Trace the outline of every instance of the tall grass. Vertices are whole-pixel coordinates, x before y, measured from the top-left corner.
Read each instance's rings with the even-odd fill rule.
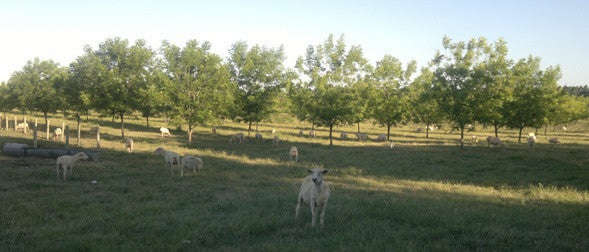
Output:
[[[129,121],[127,135],[135,140],[135,153],[126,154],[118,123],[91,118],[81,126],[86,131],[99,122],[102,134],[101,162],[84,162],[76,164],[71,179],[66,182],[55,179],[55,159],[0,156],[0,243],[3,250],[174,250],[178,249],[313,250],[568,250],[588,251],[589,244],[589,133],[587,128],[570,126],[568,132],[548,130],[548,135],[561,137],[563,145],[550,145],[542,140],[533,152],[517,140],[515,130],[502,130],[499,136],[507,142],[507,148],[488,148],[485,143],[469,143],[463,151],[458,148],[457,133],[446,130],[434,131],[427,140],[424,133],[414,133],[415,124],[396,128],[393,132],[394,149],[383,143],[335,140],[335,146],[327,146],[326,129],[318,128],[318,138],[299,137],[295,134],[302,128],[309,129],[311,125],[300,123],[268,123],[257,126],[265,138],[271,139],[270,129],[275,128],[283,143],[274,148],[269,140],[263,143],[228,144],[229,135],[247,129],[247,125],[227,122],[217,126],[218,135],[211,135],[209,128],[196,128],[193,146],[188,147],[185,132],[173,131],[173,138],[161,138],[157,128],[167,125],[160,119],[154,119],[148,129],[139,118]],[[324,228],[310,228],[310,208],[303,208],[299,219],[293,219],[300,182],[307,174],[305,169],[318,165],[330,170],[326,179],[332,189]],[[158,146],[201,157],[205,163],[205,171],[181,177],[165,169],[163,158],[152,153]],[[31,136],[9,130],[0,130],[0,142],[32,142]],[[297,145],[301,156],[299,163],[288,162],[288,149]],[[384,128],[364,123],[360,128],[374,137]],[[84,134],[80,147],[95,148],[95,140]],[[61,142],[40,140],[41,147],[64,147]],[[492,130],[479,128],[471,133],[483,138]],[[356,126],[348,126],[337,131],[356,132]],[[74,122],[56,116],[52,121],[66,120],[73,128]]]

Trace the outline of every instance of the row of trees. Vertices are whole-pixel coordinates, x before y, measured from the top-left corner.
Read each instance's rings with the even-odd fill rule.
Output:
[[[124,137],[124,118],[134,112],[141,112],[149,126],[149,117],[163,115],[171,119],[172,124],[188,126],[188,143],[192,143],[192,131],[195,126],[215,124],[219,118],[229,118],[251,124],[265,120],[277,108],[287,107],[298,119],[329,128],[331,145],[334,125],[357,124],[360,133],[360,123],[370,119],[386,127],[388,136],[395,125],[411,121],[428,126],[446,121],[461,130],[461,140],[466,125],[477,122],[492,126],[497,130],[505,126],[522,130],[526,127],[540,128],[549,124],[561,124],[588,117],[589,112],[587,99],[570,96],[558,88],[557,82],[561,75],[559,66],[540,69],[540,58],[530,57],[514,61],[507,58],[507,44],[501,39],[489,44],[485,38],[473,39],[467,42],[454,42],[444,36],[442,50],[438,51],[430,63],[417,74],[417,65],[414,60],[404,66],[398,59],[387,54],[373,66],[364,57],[360,46],[347,46],[342,35],[337,40],[331,34],[322,44],[308,47],[305,55],[299,58],[294,69],[288,69],[283,66],[284,57],[283,48],[272,48],[256,45],[250,47],[243,40],[233,44],[226,60],[210,51],[211,43],[191,40],[182,47],[164,41],[157,52],[140,39],[130,46],[128,41],[120,38],[106,39],[96,49],[86,46],[83,54],[67,67],[61,67],[51,60],[43,61],[35,59],[13,74],[8,82],[0,85],[0,109],[5,112],[16,108],[23,113],[37,111],[47,115],[59,111],[72,114],[80,123],[80,118],[92,111],[121,120],[121,136]]]

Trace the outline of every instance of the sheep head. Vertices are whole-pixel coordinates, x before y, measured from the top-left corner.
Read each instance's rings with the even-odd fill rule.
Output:
[[[329,172],[325,169],[319,168],[315,168],[313,169],[308,169],[308,172],[311,173],[311,178],[313,182],[317,185],[321,185],[323,181],[323,176]]]

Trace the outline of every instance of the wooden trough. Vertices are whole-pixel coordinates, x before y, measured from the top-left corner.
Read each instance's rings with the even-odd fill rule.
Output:
[[[89,157],[89,161],[93,161],[97,162],[100,161],[100,152],[95,150],[77,149],[56,149],[36,148],[32,148],[25,144],[13,143],[5,143],[2,147],[2,152],[4,155],[17,156],[32,156],[48,158],[56,158],[60,156],[67,155],[73,155],[80,152],[84,152]]]

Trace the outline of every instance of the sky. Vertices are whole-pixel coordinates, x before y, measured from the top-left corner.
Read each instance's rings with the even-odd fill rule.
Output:
[[[85,44],[95,48],[108,38],[119,37],[133,41],[144,38],[152,49],[157,50],[164,39],[181,47],[190,39],[212,42],[212,51],[226,59],[230,45],[240,40],[273,48],[283,45],[286,58],[285,67],[293,67],[297,57],[304,55],[307,46],[321,44],[331,33],[338,37],[343,33],[347,45],[361,45],[365,57],[373,64],[388,53],[405,63],[415,59],[420,66],[426,65],[441,47],[444,34],[454,41],[466,41],[472,38],[486,37],[490,43],[504,37],[509,49],[509,58],[516,60],[530,55],[542,57],[542,67],[560,65],[562,74],[559,85],[589,85],[589,1],[547,0],[514,0],[424,1],[349,1],[345,0],[327,1],[309,0],[287,1],[177,1],[173,0],[155,1],[129,1],[119,0],[87,1],[73,0],[35,1],[0,1],[0,82],[9,80],[11,74],[22,69],[26,62],[37,57],[43,60],[53,60],[65,67],[82,54]]]

